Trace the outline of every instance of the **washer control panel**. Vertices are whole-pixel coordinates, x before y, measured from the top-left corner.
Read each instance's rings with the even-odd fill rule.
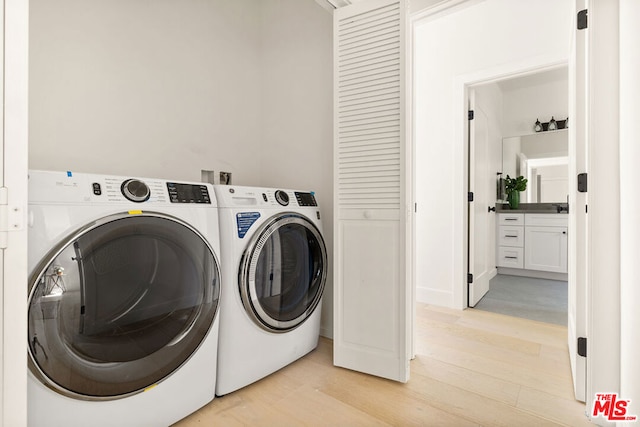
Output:
[[[288,208],[303,207],[318,208],[318,203],[314,191],[299,191],[279,189],[252,187],[246,187],[216,186],[216,198],[219,207],[240,207],[244,208],[253,206],[258,207]]]
[[[167,187],[171,203],[198,203],[211,204],[210,195],[206,185],[186,184],[170,182],[167,182]]]
[[[299,206],[304,207],[311,206],[316,207],[314,206],[318,206],[315,197],[314,193],[302,192],[295,192],[295,196]]]
[[[49,171],[29,170],[29,204],[45,203],[72,204],[108,204],[115,203],[141,206],[132,209],[150,209],[151,205],[157,206],[162,205],[167,206],[179,204],[197,204],[205,208],[216,205],[216,198],[211,185],[197,182],[180,182],[158,179],[123,176],[77,173],[70,171]]]

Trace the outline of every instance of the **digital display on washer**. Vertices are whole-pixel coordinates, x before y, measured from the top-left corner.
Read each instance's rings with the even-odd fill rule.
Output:
[[[317,203],[315,198],[314,193],[300,192],[295,192],[295,195],[299,206],[317,206]]]
[[[168,182],[167,185],[169,195],[171,203],[198,203],[211,204],[211,200],[206,185],[185,184]]]

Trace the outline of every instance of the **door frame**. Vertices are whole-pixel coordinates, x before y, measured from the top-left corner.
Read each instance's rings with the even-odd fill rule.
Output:
[[[2,139],[3,153],[0,157],[0,202],[7,215],[0,231],[0,259],[1,267],[0,281],[3,291],[0,295],[0,406],[0,426],[22,426],[27,424],[27,355],[25,344],[27,333],[27,226],[28,124],[28,50],[29,2],[22,0],[4,0],[4,16],[0,25],[4,42],[3,51],[3,84],[0,90],[3,95],[2,117],[3,131]]]
[[[453,167],[456,171],[452,183],[453,203],[450,208],[453,215],[453,230],[452,241],[453,251],[452,274],[453,289],[450,307],[463,310],[467,308],[468,295],[467,278],[467,269],[468,261],[467,250],[469,242],[467,230],[468,216],[468,151],[467,138],[468,134],[467,103],[470,87],[479,84],[495,82],[507,78],[521,76],[559,67],[569,67],[570,57],[551,51],[547,53],[510,62],[456,76],[452,79],[453,105]],[[415,28],[419,25],[440,19],[459,9],[473,5],[477,1],[448,0],[413,14],[410,23],[410,41],[414,41]],[[416,124],[411,122],[411,151],[416,153]],[[417,287],[415,261],[412,267],[413,288]],[[415,168],[412,169],[411,188],[416,189],[416,179]],[[411,113],[416,114],[416,99],[411,90],[412,106]],[[412,235],[411,246],[415,260],[416,236]],[[592,310],[585,306],[586,314],[591,319]],[[415,67],[415,59],[410,57],[411,70]],[[415,55],[414,48],[410,54]],[[412,194],[415,200],[415,189]],[[575,254],[568,255],[575,258]]]
[[[459,159],[462,166],[462,174],[457,174],[454,183],[454,193],[460,196],[456,197],[453,211],[456,231],[453,245],[456,256],[454,260],[454,303],[458,309],[467,309],[468,291],[466,274],[468,261],[467,250],[469,243],[467,228],[469,217],[467,212],[468,174],[469,167],[468,158],[469,154],[467,140],[469,129],[469,123],[467,119],[467,104],[471,87],[478,85],[496,82],[504,79],[523,76],[568,65],[567,57],[554,53],[541,57],[529,58],[474,72],[459,76],[454,80],[454,96],[457,114],[454,115],[454,158]]]

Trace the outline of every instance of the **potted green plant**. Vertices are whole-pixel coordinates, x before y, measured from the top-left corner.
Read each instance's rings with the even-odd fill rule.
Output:
[[[516,178],[512,178],[507,174],[505,181],[505,191],[507,195],[507,200],[509,204],[510,209],[516,209],[519,207],[520,199],[520,192],[526,190],[527,180],[523,176],[519,176]]]

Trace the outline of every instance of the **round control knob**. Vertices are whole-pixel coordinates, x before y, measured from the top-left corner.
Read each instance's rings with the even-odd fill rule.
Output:
[[[289,197],[286,192],[285,192],[281,190],[277,190],[275,193],[275,197],[277,202],[281,205],[286,207],[289,203]]]
[[[121,190],[125,198],[133,202],[139,203],[148,200],[150,196],[150,190],[148,186],[142,181],[135,179],[128,179],[122,183]]]

